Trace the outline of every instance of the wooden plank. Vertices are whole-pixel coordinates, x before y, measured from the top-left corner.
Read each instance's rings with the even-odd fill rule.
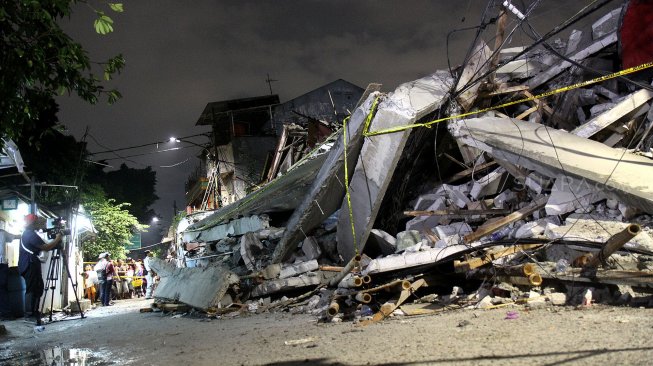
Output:
[[[503,218],[480,227],[474,232],[464,236],[465,243],[470,243],[490,234],[514,222],[526,217],[545,206],[548,199],[548,197],[542,197],[527,206]]]
[[[646,89],[643,89],[631,94],[612,108],[600,114],[572,131],[570,132],[580,137],[589,138],[624,117],[636,111],[653,98],[653,92]]]
[[[504,43],[505,31],[508,20],[508,15],[506,10],[503,6],[499,12],[497,24],[494,49],[494,53],[490,61],[490,70],[496,70],[498,63],[500,54],[500,50]],[[490,83],[495,84],[495,74],[493,73],[490,77]]]
[[[486,252],[478,257],[470,259],[466,261],[454,261],[454,268],[456,272],[465,272],[485,265],[497,259],[510,255],[518,253],[522,251],[535,249],[541,246],[540,244],[525,244],[523,245],[518,245],[503,249]]]
[[[492,161],[470,168],[455,174],[443,182],[446,184],[452,183],[459,180],[471,177],[472,174],[481,173],[486,170],[494,167],[498,164],[496,161]]]
[[[494,91],[490,93],[484,94],[480,95],[484,97],[489,96],[496,96],[504,94],[520,92],[524,91],[529,89],[528,86],[522,85],[516,85],[518,86],[514,86],[508,87]]]
[[[539,99],[535,98],[532,102],[536,107],[541,108],[544,112],[550,116],[554,115],[554,113],[553,109]],[[526,97],[530,98],[534,98],[534,95],[527,90],[526,90],[522,92]]]
[[[537,111],[540,108],[537,106],[535,106],[528,109],[517,116],[514,118],[521,120],[525,119],[524,118]]]

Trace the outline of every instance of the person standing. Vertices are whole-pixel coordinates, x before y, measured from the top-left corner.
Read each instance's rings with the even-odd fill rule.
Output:
[[[138,298],[142,297],[144,296],[143,291],[143,268],[140,261],[136,261],[134,264],[135,267],[134,274],[136,277],[136,283],[134,286],[135,291]]]
[[[21,237],[21,243],[19,253],[19,260],[18,264],[19,272],[24,279],[26,284],[26,294],[31,294],[31,300],[29,306],[33,317],[35,317],[37,325],[41,325],[41,318],[39,310],[39,303],[44,291],[44,285],[39,255],[41,251],[49,251],[55,248],[61,243],[62,236],[59,232],[52,241],[46,244],[35,232],[35,228],[38,218],[36,214],[29,214],[25,216],[26,227]]]
[[[8,261],[5,254],[6,252],[6,244],[16,239],[20,238],[20,235],[14,235],[0,228],[0,320],[10,319],[14,317],[10,314],[10,308],[8,302],[9,297],[8,288],[9,272]]]
[[[84,275],[84,286],[87,298],[89,299],[92,305],[95,304],[96,298],[96,285],[98,281],[97,272],[93,270],[90,265],[86,265]]]
[[[99,254],[98,261],[94,267],[94,271],[96,271],[96,276],[98,281],[99,295],[99,300],[102,305],[104,301],[104,288],[106,280],[106,271],[107,261],[106,257],[109,253],[104,252]]]
[[[110,254],[105,252],[100,254],[99,257],[100,261],[96,264],[95,269],[98,275],[98,280],[100,284],[100,299],[103,306],[110,306],[111,295],[112,285],[114,274],[114,269],[113,265],[110,260]]]
[[[146,277],[146,290],[145,299],[151,299],[153,290],[154,281],[154,277],[153,272],[150,265],[150,259],[153,258],[153,254],[150,250],[145,250],[146,256],[144,260],[144,267],[147,272]]]

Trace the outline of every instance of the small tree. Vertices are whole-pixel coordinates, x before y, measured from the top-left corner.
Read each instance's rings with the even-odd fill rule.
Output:
[[[142,231],[149,226],[140,224],[136,218],[124,207],[129,207],[129,203],[117,203],[112,199],[106,199],[102,196],[98,194],[91,195],[85,194],[83,200],[85,209],[89,212],[94,226],[97,232],[97,237],[84,243],[84,255],[87,260],[95,260],[101,252],[109,252],[112,258],[120,259],[125,258],[126,254],[125,246],[130,243],[130,239],[135,232]]]

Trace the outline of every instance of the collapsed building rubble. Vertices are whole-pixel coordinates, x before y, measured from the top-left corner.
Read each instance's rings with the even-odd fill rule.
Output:
[[[630,75],[639,81],[596,76],[592,65],[601,65],[607,75],[619,71],[613,60],[618,59],[617,42],[629,42],[620,38],[621,8],[611,10],[586,29],[572,31],[569,40],[493,51],[480,40],[462,66],[453,72],[439,71],[383,94],[378,84],[371,84],[342,128],[286,171],[241,200],[201,216],[187,217],[178,237],[181,268],[172,269],[157,263],[163,281],[154,294],[157,299],[178,301],[213,314],[241,314],[283,309],[293,312],[308,312],[332,321],[357,318],[365,325],[395,315],[431,314],[452,309],[515,306],[588,305],[593,303],[653,305],[653,184],[652,90],[648,73]]]

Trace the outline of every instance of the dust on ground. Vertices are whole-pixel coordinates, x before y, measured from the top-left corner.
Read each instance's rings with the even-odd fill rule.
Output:
[[[499,364],[505,365],[608,364],[649,365],[653,354],[653,309],[599,306],[580,310],[569,307],[553,307],[531,310],[521,307],[490,310],[457,310],[435,315],[415,317],[395,317],[367,327],[356,326],[352,323],[318,323],[314,316],[276,313],[216,319],[186,316],[174,317],[160,313],[140,313],[139,308],[148,307],[151,302],[140,299],[120,301],[114,306],[90,311],[85,319],[64,320],[47,325],[43,332],[34,332],[34,325],[23,320],[4,322],[9,334],[0,339],[0,364],[17,365],[65,364],[92,365],[329,365],[337,364],[352,365],[474,365]],[[516,312],[516,319],[505,319],[508,311]]]

